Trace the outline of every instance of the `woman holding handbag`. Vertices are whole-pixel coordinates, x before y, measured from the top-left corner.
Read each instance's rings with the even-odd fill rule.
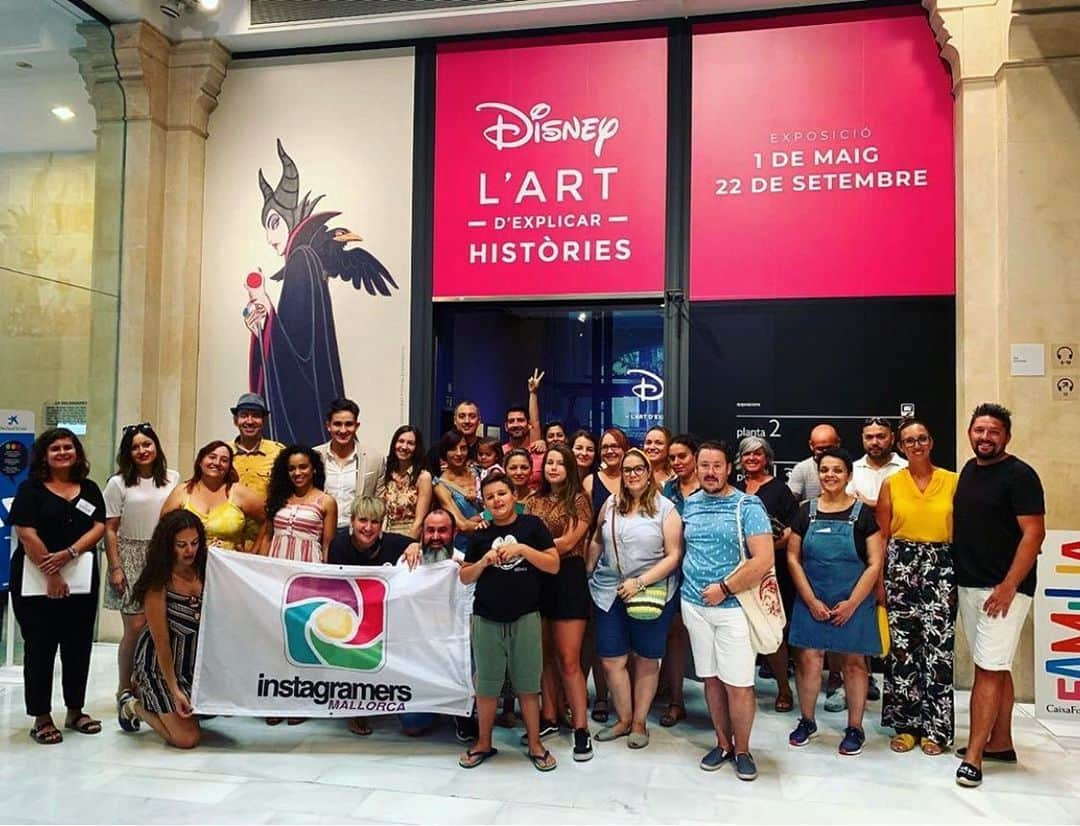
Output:
[[[846,491],[854,467],[850,453],[840,448],[830,448],[820,455],[817,463],[822,495],[803,504],[792,523],[788,551],[789,569],[797,591],[789,634],[790,645],[802,649],[798,654],[797,679],[801,718],[789,737],[790,746],[805,746],[817,733],[814,712],[826,650],[840,655],[847,699],[848,725],[838,751],[842,756],[858,755],[866,738],[861,724],[868,692],[867,656],[881,656],[883,648],[877,620],[874,589],[882,569],[883,543],[873,511]]]
[[[622,486],[619,494],[610,496],[601,508],[588,554],[589,586],[595,610],[597,652],[603,664],[618,720],[596,734],[597,741],[608,741],[627,736],[630,748],[644,748],[650,742],[645,720],[657,690],[660,664],[675,606],[675,588],[671,579],[680,562],[682,546],[682,523],[673,503],[660,494],[646,455],[634,447],[626,452],[622,462]]]
[[[704,679],[706,699],[718,744],[703,757],[699,765],[703,770],[714,771],[733,759],[737,778],[751,782],[758,776],[749,743],[755,708],[754,684],[755,656],[748,610],[741,608],[740,594],[749,590],[758,593],[763,579],[773,571],[774,557],[771,526],[767,512],[758,497],[737,492],[729,480],[734,461],[733,450],[724,442],[705,442],[698,447],[697,475],[702,489],[689,496],[684,507],[686,551],[683,562],[682,614],[689,636],[697,674]],[[784,625],[777,592],[774,600],[779,630]]]

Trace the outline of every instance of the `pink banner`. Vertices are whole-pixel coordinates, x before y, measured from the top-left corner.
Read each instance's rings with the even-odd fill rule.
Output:
[[[905,8],[814,14],[695,27],[693,40],[692,159],[690,286],[692,300],[862,296],[949,295],[954,293],[954,231],[953,108],[949,75],[922,10]]]
[[[661,30],[441,45],[437,59],[433,296],[437,298],[528,297],[563,295],[660,294],[664,281],[667,64],[667,34]]]

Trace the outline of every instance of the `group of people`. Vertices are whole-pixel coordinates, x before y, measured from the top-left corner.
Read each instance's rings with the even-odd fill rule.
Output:
[[[979,405],[967,429],[974,456],[958,475],[932,464],[933,438],[924,421],[868,419],[861,430],[865,456],[854,461],[829,424],[813,428],[810,457],[780,479],[766,438],[748,436],[737,447],[652,428],[639,449],[616,426],[596,435],[540,421],[537,394],[543,373],[528,379],[529,403],[505,413],[506,442],[479,437],[480,412],[473,402],[458,403],[451,428],[427,454],[418,428],[398,427],[383,458],[357,439],[359,407],[349,399],[334,400],[326,414],[327,442],[317,446],[279,444],[262,437],[269,411],[260,397],[245,393],[232,410],[238,436],[202,446],[186,482],[169,467],[150,422],[124,427],[114,474],[101,492],[93,482],[80,440],[62,427],[42,433],[33,446],[30,471],[10,510],[19,540],[12,567],[13,606],[24,638],[25,699],[35,742],[54,745],[64,738],[51,716],[52,666],[60,648],[67,730],[93,735],[102,725],[83,710],[100,581],[93,553],[103,538],[108,562],[105,606],[121,611],[125,627],[118,655],[117,721],[128,732],[145,723],[176,747],[193,747],[201,734],[190,696],[208,546],[298,561],[347,565],[424,564],[453,558],[470,593],[476,717],[457,719],[458,738],[469,743],[458,764],[471,770],[496,754],[492,733],[500,712],[511,716],[516,694],[529,761],[542,772],[558,765],[543,741],[566,725],[572,732],[574,761],[593,758],[587,679],[593,671],[595,740],[649,746],[648,714],[661,686],[669,701],[659,722],[671,726],[687,716],[681,690],[689,664],[702,682],[717,744],[699,762],[709,772],[731,763],[740,780],[758,776],[750,745],[758,659],[777,682],[776,711],[794,709],[788,662],[794,657],[799,716],[788,743],[801,748],[819,733],[815,715],[824,670],[848,717],[839,754],[861,753],[873,658],[884,662],[883,724],[895,729],[890,749],[939,755],[953,744],[953,650],[957,609],[976,662],[969,737],[956,782],[978,786],[984,760],[1013,762],[1011,662],[1034,589],[1034,564],[1043,536],[1043,493],[1035,471],[1007,452],[1012,418],[999,404]],[[438,722],[433,714],[403,714],[400,722],[407,735],[422,734]],[[62,569],[90,562],[89,585],[73,591]],[[45,596],[22,593],[25,565],[39,568]],[[365,718],[354,718],[348,728],[361,736],[372,731]]]

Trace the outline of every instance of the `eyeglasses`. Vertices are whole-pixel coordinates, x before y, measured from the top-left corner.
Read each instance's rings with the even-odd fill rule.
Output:
[[[123,436],[133,432],[145,431],[152,428],[151,422],[147,421],[142,423],[125,425],[122,429]]]
[[[892,424],[889,419],[882,417],[868,417],[863,421],[862,426],[865,427],[873,425],[886,427],[892,429]]]
[[[607,452],[621,450],[619,446],[615,444],[610,444],[606,445],[602,445],[600,449],[601,452]]]
[[[627,466],[623,465],[622,471],[624,474],[630,476],[641,475],[645,473],[647,469],[644,465],[639,465]]]
[[[916,437],[908,437],[901,440],[901,444],[905,447],[912,447],[917,445],[922,446],[929,444],[930,440],[929,436],[924,434]]]

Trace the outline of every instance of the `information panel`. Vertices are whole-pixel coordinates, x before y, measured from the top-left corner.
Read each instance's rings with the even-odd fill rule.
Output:
[[[664,287],[664,260],[667,84],[667,41],[664,29],[439,46],[437,59],[433,294],[436,299],[659,294]]]
[[[692,300],[954,294],[954,209],[953,104],[949,77],[924,12],[917,8],[886,8],[707,24],[693,28],[693,66],[690,290]]]

